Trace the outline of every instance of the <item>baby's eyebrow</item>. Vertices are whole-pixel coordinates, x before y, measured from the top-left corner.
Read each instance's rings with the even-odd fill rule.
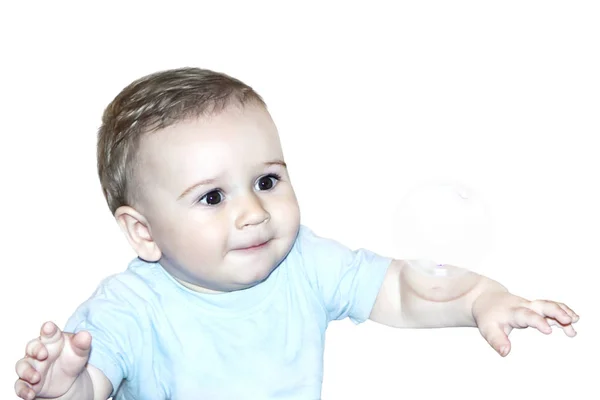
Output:
[[[216,179],[212,178],[208,179],[206,179],[198,182],[194,184],[186,189],[178,196],[177,200],[179,200],[191,192],[191,191],[200,186],[214,184],[216,181]]]
[[[285,162],[281,160],[275,160],[273,161],[265,162],[264,164],[268,166],[275,165],[279,165],[285,168],[287,168],[287,166]]]

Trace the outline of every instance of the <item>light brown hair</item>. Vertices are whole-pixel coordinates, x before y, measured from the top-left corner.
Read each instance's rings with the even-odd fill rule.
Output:
[[[143,77],[133,82],[123,89],[105,109],[98,133],[97,162],[98,172],[103,192],[112,214],[122,205],[133,205],[134,201],[136,155],[140,139],[144,135],[192,118],[215,115],[233,104],[242,105],[253,103],[266,107],[263,100],[251,87],[236,79],[224,74],[205,69],[193,68],[181,68],[157,72]]]

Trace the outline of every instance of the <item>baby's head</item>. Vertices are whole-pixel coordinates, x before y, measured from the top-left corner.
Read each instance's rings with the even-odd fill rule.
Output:
[[[209,292],[233,291],[250,287],[264,280],[285,257],[293,245],[300,223],[299,208],[285,163],[277,130],[260,96],[247,85],[226,75],[206,70],[188,68],[160,72],[137,80],[124,89],[106,108],[98,136],[98,169],[101,183],[108,205],[139,258],[152,262],[158,261],[172,275],[189,288]]]

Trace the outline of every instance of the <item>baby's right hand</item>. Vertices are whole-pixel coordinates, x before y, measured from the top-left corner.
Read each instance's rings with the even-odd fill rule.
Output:
[[[16,363],[16,371],[19,377],[15,384],[15,393],[23,399],[31,400],[37,397],[48,398],[57,398],[67,393],[75,381],[85,368],[89,357],[91,346],[91,335],[87,332],[83,331],[76,334],[62,332],[53,322],[47,322],[41,327],[40,337],[29,342],[26,348],[26,356]]]

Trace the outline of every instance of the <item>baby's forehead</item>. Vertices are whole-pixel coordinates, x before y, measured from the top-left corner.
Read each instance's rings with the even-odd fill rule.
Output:
[[[190,116],[171,123],[167,126],[150,132],[141,136],[141,142],[149,143],[158,142],[160,146],[169,145],[176,145],[182,142],[193,140],[195,142],[208,142],[212,140],[231,142],[258,139],[276,141],[279,145],[279,133],[268,111],[262,106],[249,105],[247,106],[232,106],[218,113],[206,115]]]
[[[147,133],[140,141],[138,149],[138,165],[143,166],[142,170],[168,170],[173,173],[186,172],[189,168],[202,169],[215,169],[238,168],[245,165],[250,167],[278,160],[284,160],[278,132],[269,114],[265,110],[255,109],[253,110],[235,110],[215,116],[190,118],[156,131]]]

